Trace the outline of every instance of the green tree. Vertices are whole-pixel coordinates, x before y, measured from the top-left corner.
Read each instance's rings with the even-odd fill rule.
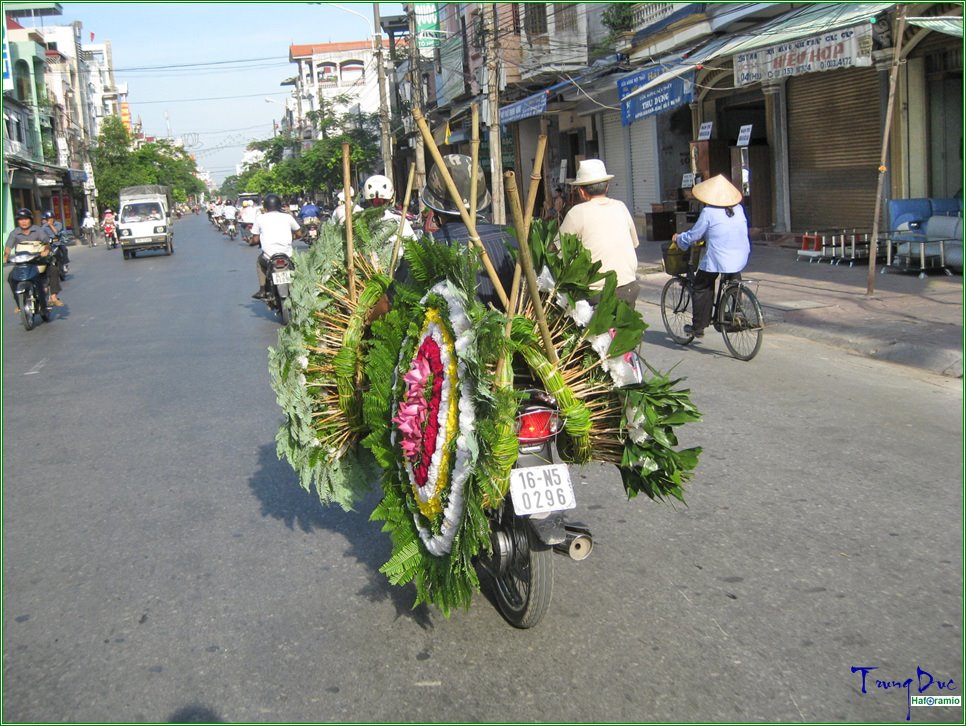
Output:
[[[148,184],[157,184],[169,187],[175,200],[186,201],[189,195],[195,195],[204,190],[204,184],[194,175],[197,170],[194,160],[182,149],[165,140],[149,143],[136,150],[132,150],[130,136],[120,119],[116,117],[106,117],[91,154],[99,201],[102,207],[114,207],[118,206],[120,189],[129,186]]]

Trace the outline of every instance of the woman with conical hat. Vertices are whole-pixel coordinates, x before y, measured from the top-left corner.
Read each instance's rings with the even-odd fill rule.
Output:
[[[685,250],[698,240],[705,240],[705,251],[694,277],[693,314],[692,326],[685,326],[685,332],[700,338],[711,321],[715,281],[719,274],[740,277],[740,273],[746,266],[750,252],[750,243],[747,220],[741,204],[743,194],[723,175],[718,175],[692,187],[692,195],[705,205],[692,229],[672,236],[672,241]]]

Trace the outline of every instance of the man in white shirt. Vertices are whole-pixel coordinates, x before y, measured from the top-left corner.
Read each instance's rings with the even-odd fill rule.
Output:
[[[257,208],[252,200],[244,200],[240,215],[241,219],[241,231],[242,239],[246,242],[250,242],[252,228],[259,214],[259,208]]]
[[[634,221],[624,202],[607,197],[608,183],[615,175],[608,175],[603,160],[589,159],[580,162],[576,178],[573,183],[578,190],[582,203],[575,205],[567,214],[560,227],[560,234],[568,233],[577,235],[595,262],[600,262],[602,272],[614,271],[617,278],[616,296],[634,307],[640,287],[637,277],[638,263],[636,249],[640,244]],[[595,289],[602,289],[603,281],[594,284]]]
[[[268,194],[264,201],[265,212],[258,217],[252,228],[252,240],[249,245],[260,245],[261,251],[258,257],[256,266],[259,284],[259,290],[251,296],[256,299],[265,299],[266,276],[270,258],[277,254],[283,254],[291,258],[293,254],[293,239],[300,238],[301,232],[299,224],[290,214],[282,211],[281,199],[276,194]]]

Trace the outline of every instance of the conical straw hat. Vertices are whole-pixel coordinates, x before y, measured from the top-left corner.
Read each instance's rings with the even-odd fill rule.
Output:
[[[694,197],[708,205],[720,207],[730,207],[742,202],[742,194],[724,175],[720,174],[712,178],[698,184],[691,189]]]

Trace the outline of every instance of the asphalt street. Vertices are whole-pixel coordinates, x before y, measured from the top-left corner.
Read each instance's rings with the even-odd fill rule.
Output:
[[[684,377],[705,420],[682,431],[682,444],[705,448],[685,506],[625,498],[616,469],[596,465],[574,470],[579,518],[593,529],[596,549],[583,563],[557,557],[553,602],[546,620],[528,632],[507,626],[485,594],[447,620],[428,607],[412,608],[414,589],[392,587],[378,571],[391,545],[369,514],[322,507],[274,452],[281,415],[269,383],[266,351],[275,341],[279,323],[255,300],[255,251],[219,235],[204,217],[188,217],[176,224],[174,256],[151,252],[124,262],[119,250],[72,248],[72,272],[53,320],[28,333],[17,322],[8,290],[3,302],[3,721],[179,722],[454,721],[851,721],[963,722],[962,708],[909,708],[906,690],[875,685],[930,674],[930,696],[951,679],[960,695],[963,673],[962,381],[862,357],[769,329],[760,355],[749,363],[736,362],[714,334],[686,350],[669,342],[654,306],[646,306],[645,354],[652,365]]]

